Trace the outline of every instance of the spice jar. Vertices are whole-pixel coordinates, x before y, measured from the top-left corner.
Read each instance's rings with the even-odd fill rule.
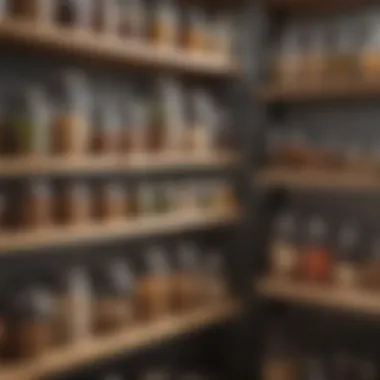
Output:
[[[96,0],[94,3],[94,26],[95,30],[109,36],[117,36],[119,32],[120,28],[120,8],[118,0]]]
[[[210,51],[226,59],[232,57],[233,39],[233,32],[232,21],[229,15],[225,13],[223,13],[216,16],[212,23],[211,38]]]
[[[265,349],[261,369],[261,380],[297,380],[300,378],[299,367],[299,361],[295,349],[292,345],[292,339],[285,333],[284,328],[278,321],[276,324],[271,326],[269,335]]]
[[[154,215],[157,211],[157,194],[154,187],[149,183],[143,183],[138,185],[137,190],[137,212],[139,216],[149,216]]]
[[[105,333],[121,329],[131,323],[134,317],[133,296],[133,276],[129,268],[126,263],[120,260],[115,260],[106,266],[105,270],[101,276],[97,289],[97,294],[95,302],[95,328],[98,333]]]
[[[178,203],[178,210],[185,214],[192,213],[197,210],[198,206],[198,198],[199,196],[196,190],[199,190],[197,184],[192,181],[187,180],[179,183],[175,190],[176,194],[175,199]]]
[[[13,314],[10,323],[9,344],[9,348],[15,357],[21,359],[30,359],[35,358],[45,353],[51,348],[53,341],[53,321],[54,301],[52,296],[49,291],[43,288],[33,286],[20,292],[13,300]]]
[[[233,186],[228,180],[219,180],[215,182],[213,194],[213,208],[217,211],[226,211],[224,212],[235,211],[237,208],[237,204]]]
[[[175,286],[173,287],[174,293],[174,302],[177,309],[184,310],[193,308],[200,304],[202,294],[200,266],[199,259],[199,249],[196,245],[189,243],[182,243],[178,250],[178,271],[176,275]]]
[[[55,320],[56,341],[59,343],[77,343],[89,339],[93,332],[93,315],[94,303],[93,288],[88,273],[84,268],[79,267],[75,267],[68,270],[63,279],[58,297]]]
[[[141,39],[147,35],[147,22],[146,5],[143,0],[122,0],[120,6],[119,13],[120,11],[120,32],[123,37],[127,37],[130,39]]]
[[[153,14],[153,18],[151,22],[151,37],[152,41],[156,46],[165,47],[173,47],[176,45],[178,37],[178,13],[174,3],[172,0],[159,0],[156,4]]]
[[[11,11],[14,16],[45,24],[53,22],[56,10],[55,8],[56,4],[54,0],[11,0]],[[4,0],[0,2],[1,3],[5,4]]]
[[[270,246],[270,262],[271,272],[274,276],[288,278],[293,276],[297,273],[299,261],[299,252],[296,240],[296,227],[294,217],[291,213],[286,212],[279,215],[275,220]]]
[[[336,256],[334,266],[334,279],[337,285],[347,287],[358,285],[358,270],[356,261],[358,252],[358,232],[356,228],[349,224],[344,224],[338,232],[338,240],[336,250]]]
[[[66,27],[89,31],[91,28],[93,17],[94,8],[93,7],[94,3],[93,0],[58,0],[57,11],[57,20],[59,25]]]
[[[97,216],[104,220],[120,220],[126,216],[126,205],[127,198],[124,190],[121,184],[117,182],[109,182],[101,185],[98,192],[97,203]]]
[[[27,189],[22,199],[22,225],[27,228],[42,228],[47,227],[53,223],[53,199],[49,182],[45,180],[33,180],[28,183]]]
[[[326,224],[320,217],[313,217],[310,221],[308,227],[308,239],[301,259],[303,263],[302,266],[302,274],[308,281],[324,281],[329,278],[331,266],[331,255],[327,245],[327,229]]]
[[[63,190],[62,197],[61,208],[62,218],[65,223],[72,224],[83,224],[89,221],[91,215],[92,203],[89,192],[88,187],[83,182],[79,181],[71,181],[66,184]]]
[[[363,267],[362,280],[363,284],[367,287],[376,290],[380,288],[380,275],[379,277],[380,271],[380,239],[376,239],[373,243],[370,250],[370,255],[369,260],[367,260]]]
[[[130,115],[130,147],[131,153],[140,154],[148,153],[150,140],[149,131],[149,113],[147,104],[143,100],[138,98],[135,96],[131,101],[129,109]]]
[[[80,71],[70,71],[64,73],[61,79],[60,108],[55,127],[55,146],[56,150],[59,154],[70,155],[83,155],[89,152],[90,142],[90,100],[89,91],[84,73]]]
[[[206,24],[205,16],[203,10],[194,5],[186,10],[187,20],[184,33],[183,40],[184,47],[190,52],[195,53],[203,53],[207,50],[208,44],[208,34]]]
[[[9,136],[11,141],[8,141],[14,146],[10,149],[16,153],[32,157],[38,157],[47,155],[49,151],[50,139],[50,118],[49,111],[46,99],[42,89],[36,86],[30,86],[24,90],[22,94],[16,99],[11,111],[10,126],[10,132],[13,136]]]
[[[195,203],[196,211],[207,211],[213,209],[214,202],[215,188],[216,186],[214,181],[204,181],[198,181],[193,183],[189,190],[189,191],[194,192],[195,198]]]
[[[221,253],[217,251],[209,251],[204,259],[203,268],[203,279],[202,283],[203,287],[203,298],[205,303],[212,302],[217,302],[222,300],[228,296],[227,281],[225,274],[224,262]]]
[[[173,280],[169,265],[164,251],[157,247],[152,247],[145,256],[147,271],[144,276],[139,280],[137,290],[137,300],[139,313],[143,318],[152,319],[158,318],[169,313],[172,305],[173,287]]]

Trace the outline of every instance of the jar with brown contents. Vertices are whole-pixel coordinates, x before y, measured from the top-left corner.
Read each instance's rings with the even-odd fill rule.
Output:
[[[57,298],[57,306],[55,312],[55,339],[58,344],[78,343],[88,340],[92,335],[94,327],[93,313],[94,309],[94,304],[93,287],[86,269],[79,267],[69,268],[67,273],[64,275],[62,283],[60,285],[60,291]]]
[[[144,276],[141,277],[137,285],[137,301],[139,314],[142,318],[149,319],[155,319],[166,315],[171,312],[173,291],[173,278],[164,252],[160,248],[154,247],[147,253],[146,258],[147,271]]]
[[[99,32],[105,35],[110,36],[117,36],[119,32],[120,28],[120,11],[119,0],[96,0],[94,3],[94,29]]]
[[[67,72],[62,75],[61,86],[61,92],[60,107],[55,125],[54,136],[55,149],[58,154],[65,155],[84,155],[89,152],[91,136],[90,131],[90,98],[85,76],[82,71],[73,72]]]
[[[8,337],[9,341],[7,345],[14,356],[19,359],[30,359],[38,357],[49,351],[53,343],[53,319],[54,301],[51,295],[47,290],[37,287],[32,287],[28,290],[24,290],[15,297],[13,307],[14,314],[10,323],[10,332]]]
[[[124,37],[131,39],[141,40],[147,36],[147,22],[146,5],[143,0],[120,0],[120,34]]]
[[[201,54],[207,51],[208,47],[208,34],[206,24],[205,16],[202,10],[198,7],[194,5],[186,11],[187,20],[183,34],[183,42],[184,48],[190,52],[195,53]]]
[[[174,301],[175,307],[181,310],[191,309],[199,305],[201,301],[202,289],[201,275],[199,259],[199,249],[196,245],[189,243],[184,243],[180,245],[178,253],[178,271],[175,277],[175,283],[173,287],[174,291]]]
[[[30,229],[41,228],[45,228],[51,226],[53,223],[53,198],[49,182],[45,180],[33,180],[28,183],[27,188],[22,200],[22,225],[26,228]]]
[[[134,298],[133,289],[133,276],[127,264],[120,260],[115,260],[108,265],[102,275],[98,284],[97,295],[95,302],[95,328],[98,333],[106,333],[119,330],[131,324],[134,318],[134,307],[133,302]]]
[[[178,41],[178,15],[177,10],[173,1],[171,0],[160,0],[156,3],[156,7],[154,10],[153,18],[151,22],[151,39],[153,43],[157,46],[162,47],[169,47],[174,48]]]
[[[62,193],[61,212],[63,221],[68,224],[76,225],[85,224],[89,222],[91,214],[92,208],[92,199],[91,199],[88,187],[83,182],[77,181],[69,181],[65,186]]]
[[[237,202],[233,185],[229,181],[221,180],[217,180],[213,185],[214,190],[213,199],[213,207],[216,211],[227,212],[235,211],[237,208]]]
[[[56,4],[55,0],[12,0],[12,7],[11,11],[14,16],[44,24],[53,23],[56,10]]]
[[[65,27],[74,28],[80,30],[90,31],[92,24],[94,8],[93,7],[93,0],[55,0],[58,2],[57,7],[56,15],[56,19],[59,25]]]
[[[112,182],[101,185],[98,194],[98,210],[97,215],[100,219],[109,221],[116,220],[121,220],[126,217],[127,205],[127,198],[124,190],[121,183],[115,182]]]

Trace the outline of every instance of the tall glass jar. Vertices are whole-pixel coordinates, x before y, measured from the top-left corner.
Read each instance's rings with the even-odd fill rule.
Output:
[[[105,183],[100,186],[98,194],[98,210],[97,214],[102,220],[113,221],[122,220],[126,215],[126,201],[127,201],[124,189],[120,182],[113,182]]]

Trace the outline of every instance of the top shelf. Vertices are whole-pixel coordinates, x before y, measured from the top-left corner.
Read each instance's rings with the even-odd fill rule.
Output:
[[[343,8],[352,7],[358,6],[370,3],[370,0],[305,0],[268,0],[268,5],[270,9],[278,11],[285,11],[295,13],[305,13],[317,11],[321,11],[321,12],[334,10]]]
[[[53,26],[37,24],[33,22],[13,20],[0,21],[0,40],[22,46],[54,53],[64,54],[86,59],[96,60],[96,61],[137,67],[152,68],[163,70],[174,70],[182,73],[216,76],[237,76],[239,72],[238,66],[229,58],[213,55],[191,53],[178,49],[157,47],[146,43],[109,36],[103,36],[90,31],[65,29]]]

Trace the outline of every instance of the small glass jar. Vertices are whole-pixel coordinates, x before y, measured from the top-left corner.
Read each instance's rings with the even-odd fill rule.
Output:
[[[53,297],[49,291],[43,288],[33,286],[20,292],[13,300],[13,315],[10,324],[10,340],[11,350],[15,357],[19,359],[31,359],[39,357],[49,351],[53,344],[53,319],[55,303]]]
[[[237,207],[237,202],[233,185],[229,180],[218,180],[214,186],[213,203],[213,207],[216,211],[227,212],[231,212],[236,211]]]
[[[117,36],[119,33],[121,25],[120,20],[120,7],[119,0],[96,0],[94,3],[94,26],[95,30],[105,35],[110,36]]]
[[[308,235],[304,253],[302,255],[302,272],[301,274],[306,280],[314,282],[322,282],[329,279],[331,272],[331,254],[327,244],[327,227],[325,222],[319,217],[313,217],[308,224]]]
[[[80,181],[71,181],[65,185],[63,190],[61,206],[63,221],[68,224],[73,225],[79,225],[88,223],[90,219],[92,211],[92,202],[89,191],[88,186],[84,183]]]
[[[341,227],[338,233],[338,240],[336,250],[336,257],[334,265],[334,278],[336,285],[344,287],[352,287],[358,285],[359,281],[358,270],[358,265],[356,261],[358,252],[358,239],[359,237],[357,229],[353,225],[346,224]]]
[[[233,52],[233,27],[231,17],[227,14],[220,14],[215,17],[212,24],[211,39],[212,39],[211,46],[211,51],[221,57],[227,59],[232,58]]]
[[[132,39],[141,40],[147,36],[147,14],[146,5],[143,0],[121,0],[120,9],[120,32],[122,36],[127,38],[131,40]]]
[[[93,287],[86,269],[81,267],[74,267],[69,269],[62,279],[61,288],[58,297],[55,319],[56,342],[61,344],[76,343],[82,342],[87,340],[92,336],[94,328],[94,294]]]
[[[36,86],[30,86],[24,90],[22,95],[16,99],[15,107],[11,113],[11,121],[12,133],[16,136],[12,139],[15,145],[14,150],[19,154],[34,158],[45,156],[50,152],[50,116],[49,109],[45,95],[42,89]]]
[[[94,15],[94,4],[93,0],[58,0],[57,10],[57,14],[56,18],[59,25],[79,30],[91,31],[92,23]]]
[[[130,112],[130,152],[133,154],[146,154],[149,150],[150,137],[149,134],[149,110],[147,104],[141,99],[135,98],[131,101],[129,110]]]
[[[101,277],[95,302],[95,330],[99,333],[107,333],[111,331],[119,330],[131,324],[134,318],[133,293],[133,276],[127,264],[120,260],[115,260],[107,265]]]
[[[28,184],[26,192],[23,198],[22,215],[22,224],[25,228],[32,229],[47,228],[53,224],[53,198],[50,183],[45,180],[31,180]]]
[[[164,251],[158,247],[153,247],[146,253],[146,264],[147,272],[139,279],[137,290],[137,298],[139,313],[140,316],[145,319],[155,319],[169,314],[171,310],[173,298],[173,280],[171,271]]]
[[[184,37],[184,46],[187,51],[194,53],[203,53],[207,51],[208,45],[208,34],[205,15],[201,8],[194,5],[186,10],[187,22],[185,26]]]
[[[286,212],[279,215],[275,220],[270,246],[270,264],[271,272],[275,277],[288,278],[295,276],[299,268],[299,249],[296,242],[296,227],[294,217],[291,213]]]
[[[90,121],[90,98],[88,85],[84,73],[80,71],[72,71],[63,73],[61,80],[60,105],[59,113],[55,124],[55,145],[57,153],[65,155],[86,155],[89,151],[91,138]]]
[[[121,184],[117,182],[109,182],[111,183],[106,183],[100,186],[98,197],[98,210],[97,214],[100,219],[109,221],[116,220],[122,220],[126,215],[126,201],[127,201],[126,197],[125,192]]]
[[[178,271],[176,276],[175,285],[173,288],[174,292],[174,306],[180,310],[185,310],[193,308],[199,305],[202,299],[202,284],[201,279],[202,279],[199,259],[200,255],[200,249],[195,244],[189,243],[183,243],[179,246],[178,253]]]
[[[156,46],[163,47],[167,47],[174,48],[178,41],[179,32],[178,31],[179,18],[175,3],[171,0],[159,0],[156,4],[153,14],[153,18],[151,22],[151,37],[152,41]]]
[[[137,186],[137,210],[139,216],[151,216],[157,213],[157,195],[155,189],[151,183],[143,183]]]

